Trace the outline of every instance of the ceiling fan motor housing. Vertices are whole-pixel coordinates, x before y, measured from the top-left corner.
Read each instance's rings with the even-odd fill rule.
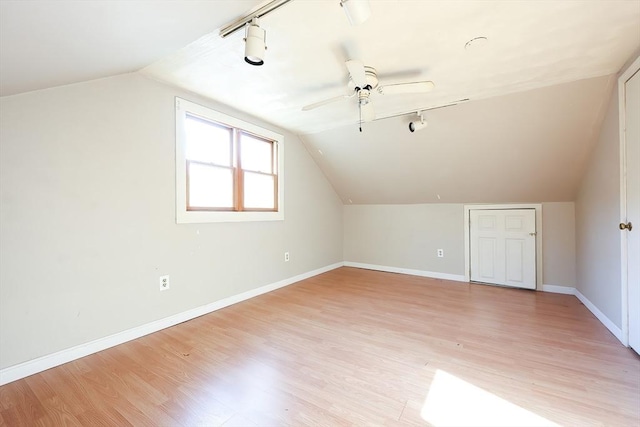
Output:
[[[367,84],[368,85],[364,87],[370,86],[370,90],[378,88],[379,80],[375,68],[368,66],[364,66],[365,72],[365,76]],[[349,81],[349,85],[351,89],[355,90],[357,87],[350,75]]]

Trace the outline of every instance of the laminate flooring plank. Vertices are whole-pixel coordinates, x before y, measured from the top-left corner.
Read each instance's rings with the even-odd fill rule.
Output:
[[[523,417],[506,420],[514,425],[529,418],[548,425],[592,426],[640,426],[640,357],[625,347],[573,296],[464,283],[343,267],[215,312],[0,387],[0,426],[122,425],[159,426],[405,426],[441,424],[475,414],[478,423],[494,412]],[[485,407],[476,407],[474,400],[485,402]]]

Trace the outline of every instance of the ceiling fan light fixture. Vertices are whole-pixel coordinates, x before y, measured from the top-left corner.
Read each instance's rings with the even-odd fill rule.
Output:
[[[367,85],[366,87],[358,90],[358,98],[360,105],[365,105],[369,104],[370,100],[370,86]]]
[[[410,122],[409,125],[409,129],[412,133],[416,131],[418,131],[427,127],[429,125],[428,124],[424,119],[423,113],[419,111],[418,116],[419,121]]]
[[[370,7],[369,0],[341,0],[340,3],[341,6],[345,12],[347,18],[352,26],[356,26],[362,24],[370,17],[371,13]]]
[[[245,61],[251,65],[260,66],[264,64],[264,57],[266,48],[266,31],[259,26],[259,22],[257,18],[253,18],[250,23],[247,24],[244,42],[245,40],[245,55],[244,57]]]

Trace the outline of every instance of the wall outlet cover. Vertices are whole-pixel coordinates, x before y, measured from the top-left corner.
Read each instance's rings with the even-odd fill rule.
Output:
[[[159,281],[159,287],[160,291],[164,291],[170,289],[170,286],[169,275],[163,275],[165,276],[160,276]]]

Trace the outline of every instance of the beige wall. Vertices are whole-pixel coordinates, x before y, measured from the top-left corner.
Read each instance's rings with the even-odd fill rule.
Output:
[[[0,369],[87,342],[328,265],[342,261],[342,203],[295,135],[189,94],[132,74],[24,94],[0,99],[0,235]],[[175,137],[174,96],[180,96],[285,134],[285,220],[274,222],[195,224],[175,224]],[[171,290],[160,293],[157,287],[159,275],[171,275]],[[283,251],[291,252],[291,261],[284,264]]]
[[[464,276],[464,204],[421,204],[419,205],[348,205],[344,207],[344,261]],[[575,286],[575,237],[574,206],[573,202],[543,203],[543,283],[571,287]],[[439,247],[445,250],[445,258],[438,258],[436,252]]]
[[[462,204],[422,204],[418,205],[345,205],[344,210],[344,261],[355,262],[449,274],[464,275],[464,241],[463,227],[464,213]],[[444,258],[438,258],[436,252],[439,248],[444,249]]]
[[[620,216],[619,123],[617,88],[614,88],[597,143],[592,153],[576,199],[576,240],[577,289],[617,326],[621,328],[621,283],[620,232],[618,228]]]
[[[575,244],[576,240],[575,233],[575,202],[555,202],[553,203],[544,203],[542,211],[543,221],[543,284],[550,285],[576,287]]]
[[[463,204],[381,205],[343,205],[296,136],[221,105],[132,74],[0,99],[0,369],[131,328],[343,260],[464,276]],[[175,224],[174,127],[174,96],[180,96],[285,134],[285,221],[253,223]],[[618,218],[619,203],[617,101],[614,94],[576,202],[543,203],[543,284],[575,286],[619,327],[620,323],[620,272]],[[171,274],[171,291],[158,292],[158,275]],[[283,263],[283,251],[291,252],[291,262]],[[435,256],[438,248],[445,249],[445,258]]]

